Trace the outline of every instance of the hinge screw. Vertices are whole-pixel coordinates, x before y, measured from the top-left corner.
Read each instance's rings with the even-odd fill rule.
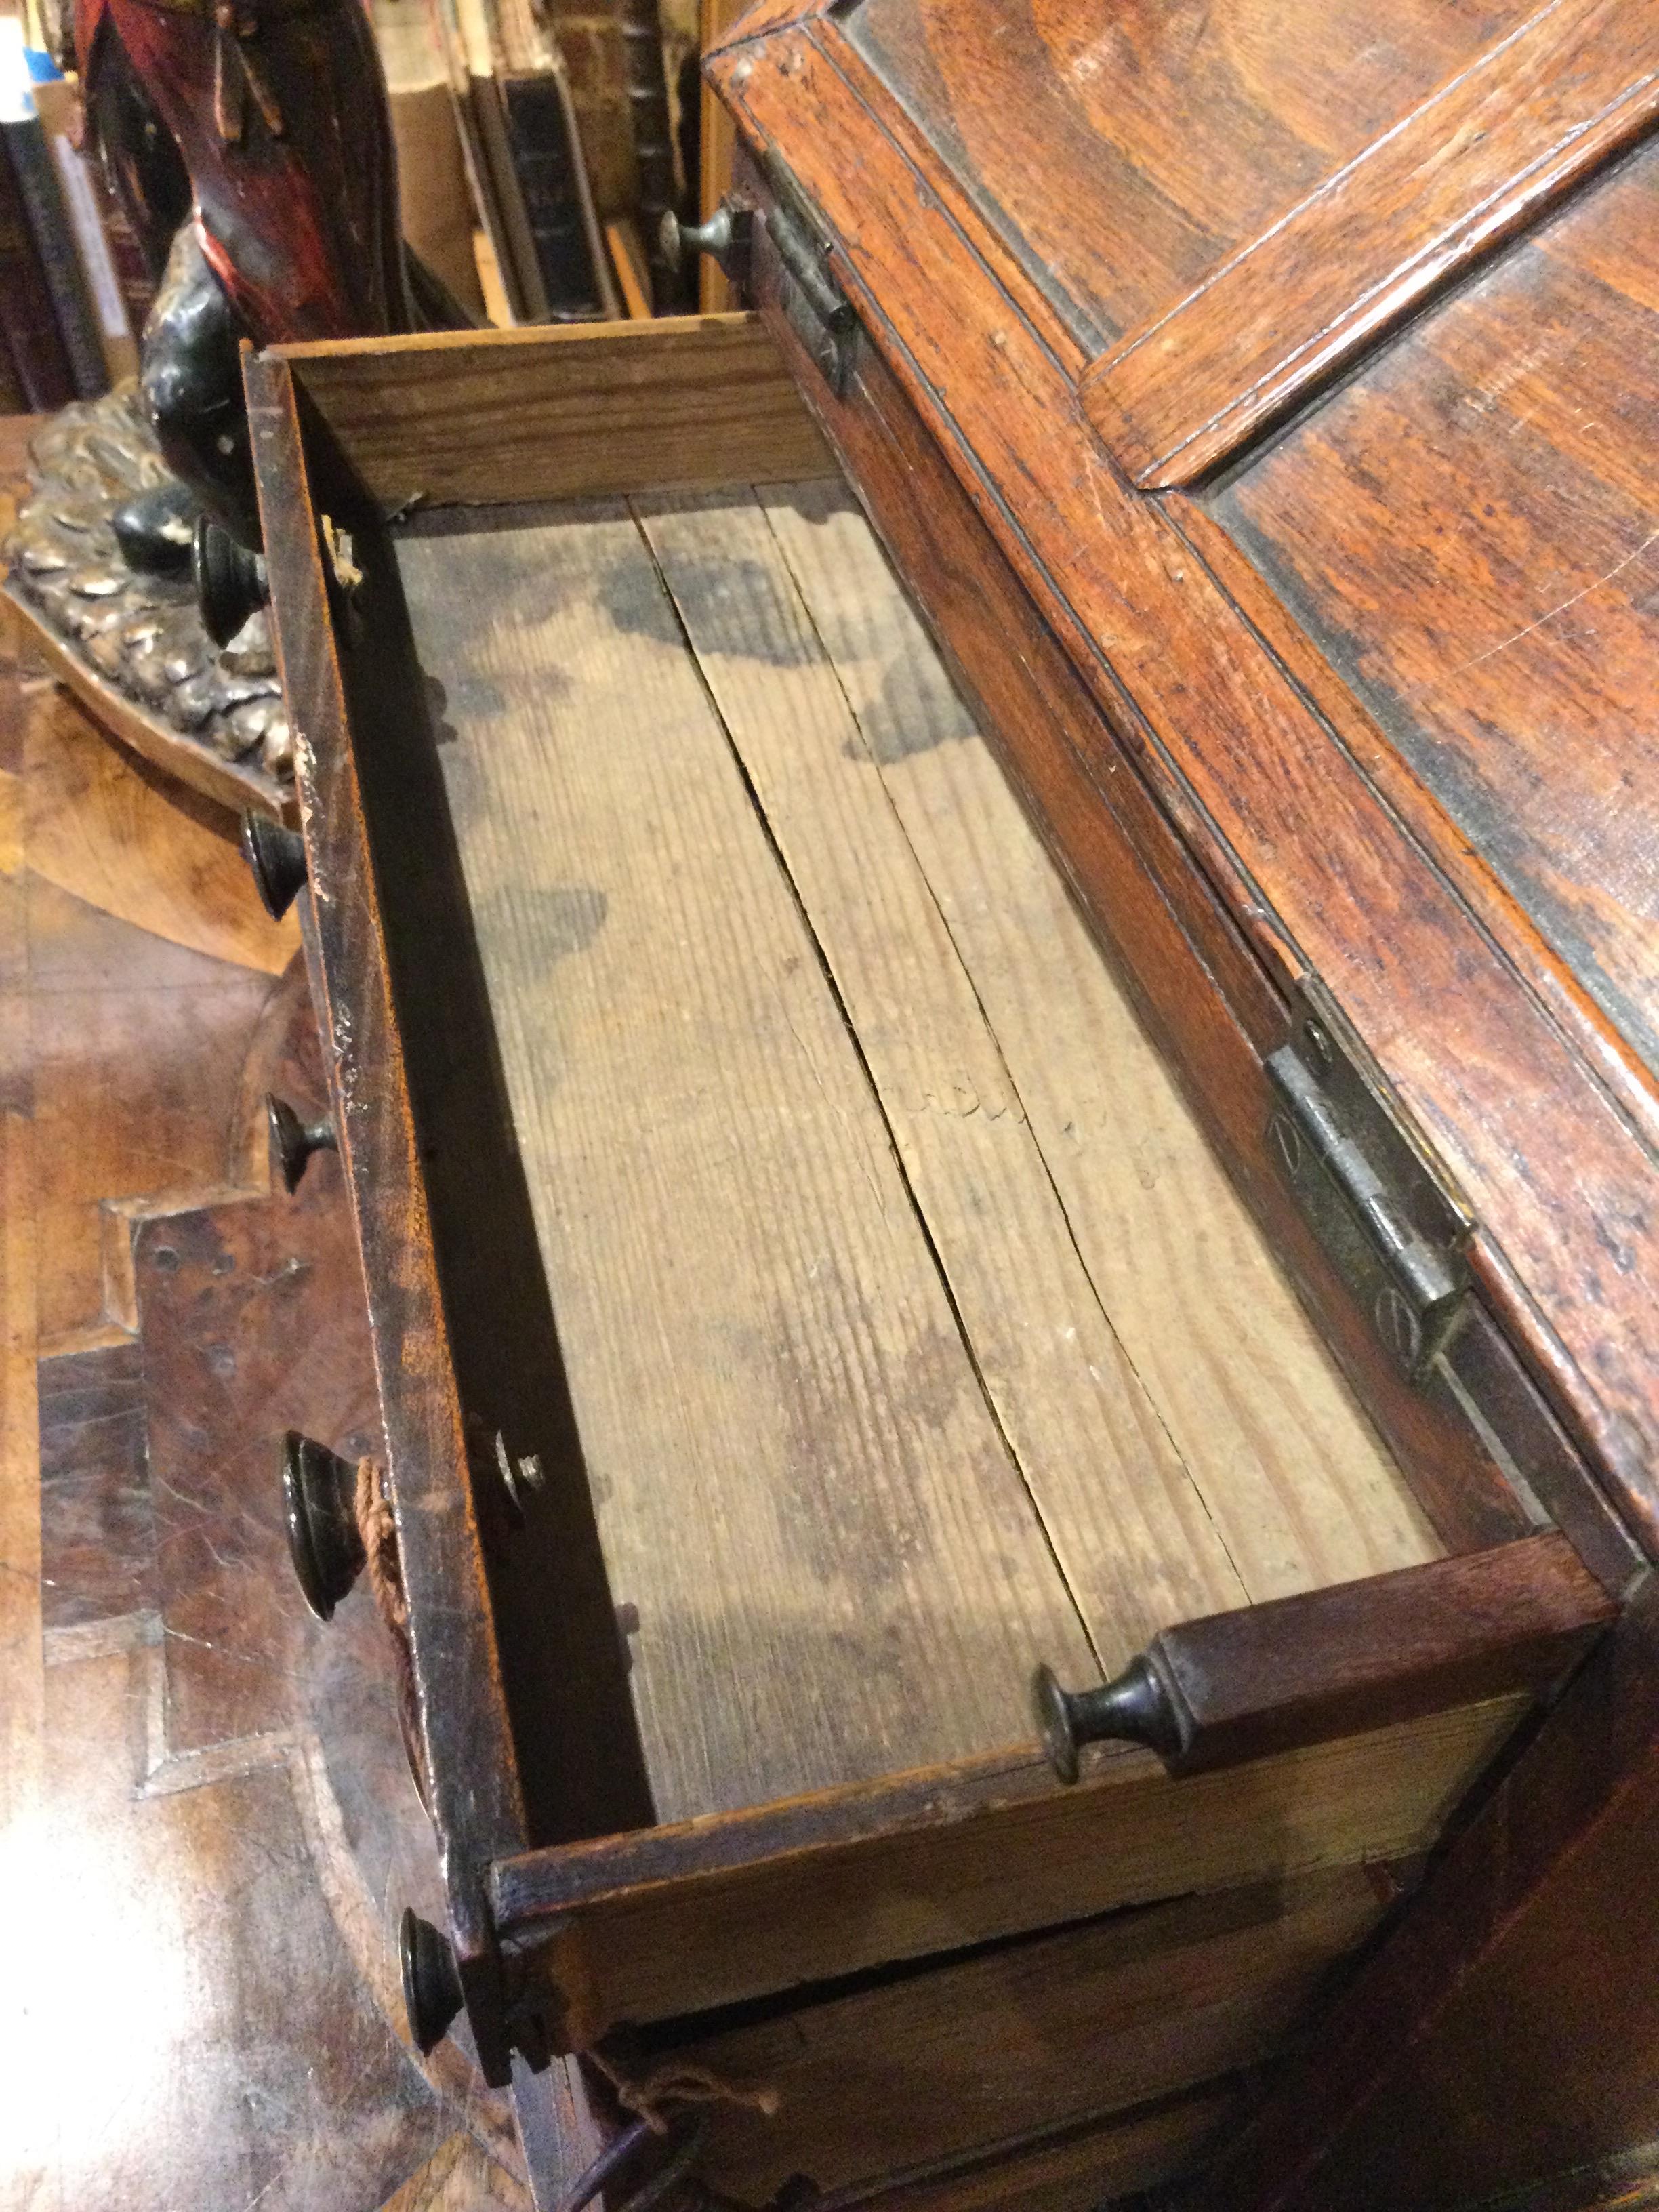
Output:
[[[1310,1018],[1304,1024],[1303,1040],[1309,1057],[1316,1072],[1322,1078],[1328,1078],[1334,1071],[1335,1056],[1330,1038],[1322,1024]]]

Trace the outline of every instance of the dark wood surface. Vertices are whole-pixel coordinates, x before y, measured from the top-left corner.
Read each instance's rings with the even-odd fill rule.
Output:
[[[1125,2112],[1237,2075],[1279,2051],[1333,1964],[1367,1935],[1396,1894],[1389,1869],[1378,1865],[1343,1869],[1124,1913],[968,1955],[931,1972],[847,1992],[826,1992],[775,2017],[658,2032],[636,2045],[641,2057],[706,2066],[734,2084],[765,2084],[792,2115],[787,2134],[752,2107],[732,2104],[715,2112],[702,2167],[711,2185],[745,2205],[769,2205],[797,2172],[830,2191],[872,2183],[994,2144]]]
[[[1148,1656],[1165,1690],[1179,1744],[1171,1762],[1182,1772],[1257,1756],[1360,1726],[1370,1727],[1528,1686],[1544,1688],[1563,1678],[1619,1612],[1617,1603],[1584,1568],[1564,1536],[1553,1533],[1181,1626],[1156,1638]]]
[[[1387,132],[1162,316],[1129,334],[1089,368],[1082,386],[1084,409],[1137,483],[1148,488],[1193,482],[1334,375],[1505,236],[1536,220],[1541,209],[1642,133],[1659,106],[1659,10],[1625,0],[1572,0],[1540,9]],[[1413,51],[1419,24],[1390,9],[1389,34]],[[1289,28],[1282,14],[1272,20],[1275,49]]]
[[[1219,1890],[1314,1867],[1408,1856],[1424,1849],[1520,1718],[1523,1701],[1509,1698],[1281,1755],[1241,1769],[1172,1781],[1151,1754],[1114,1745],[1088,1757],[1079,1784],[1065,1789],[1036,1753],[973,1761],[743,1814],[526,1855],[495,1868],[489,1888],[500,1931],[537,1947],[536,1972],[561,2040],[585,2047],[617,2022],[652,2021],[1083,1917],[1190,1891]]]
[[[1403,2204],[1456,2208],[1531,2187],[1632,2146],[1624,2185],[1651,2174],[1659,2109],[1655,2094],[1654,1924],[1650,1844],[1659,1776],[1656,1647],[1659,1595],[1650,1580],[1468,1827],[1450,1847],[1408,1915],[1369,1963],[1311,2048],[1276,2085],[1271,2100],[1206,2185],[1205,2212],[1380,2212]],[[1570,2179],[1542,2192],[1559,2203],[1596,2203],[1593,2181],[1577,2197]],[[1644,2202],[1640,2188],[1613,2202]]]
[[[943,446],[991,532],[1070,653],[1123,752],[1196,854],[1271,977],[1311,966],[1330,988],[1469,1201],[1480,1224],[1471,1255],[1478,1279],[1625,1511],[1651,1540],[1655,1511],[1649,1474],[1655,1378],[1638,1251],[1653,1218],[1649,1156],[1549,1017],[1529,976],[1498,952],[1164,516],[1123,489],[1081,418],[1068,379],[986,267],[930,179],[939,169],[833,21],[823,20],[729,48],[713,64],[753,143],[777,143],[839,246],[836,260],[865,309],[867,330]],[[1626,1242],[1610,1253],[1597,1224],[1629,1224]],[[826,151],[855,138],[861,153],[856,169]],[[1055,823],[1063,844],[1085,834],[1069,817]]]

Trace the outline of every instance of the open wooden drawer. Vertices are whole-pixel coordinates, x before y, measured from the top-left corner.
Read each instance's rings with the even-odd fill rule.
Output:
[[[446,1863],[453,1945],[418,1939],[414,2008],[423,2039],[464,2007],[487,2076],[521,2089],[552,2051],[591,2051],[625,2086],[697,2083],[698,2174],[726,2198],[762,2206],[802,2178],[838,2203],[902,2187],[895,2203],[1084,2206],[1179,2170],[1226,2125],[1241,2075],[1303,2025],[1324,1973],[1371,1929],[1515,1724],[1608,1620],[1635,1554],[1604,1533],[1589,1569],[1530,1498],[1500,1498],[1473,1547],[1432,1449],[1404,1468],[1378,1443],[1037,842],[759,325],[729,319],[286,349],[248,367],[275,626],[298,752],[304,850],[262,833],[274,895],[300,888],[369,1293],[388,1448],[389,1535],[371,1483],[313,1449],[289,1468],[297,1547],[325,1606],[364,1562],[412,1658],[415,1754]],[[1104,1742],[1067,1784],[1037,1743],[1030,1681],[1043,1662],[1072,1689],[1119,1677]]]

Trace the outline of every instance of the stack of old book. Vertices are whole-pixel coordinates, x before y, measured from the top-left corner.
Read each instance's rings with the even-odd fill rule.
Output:
[[[646,0],[375,0],[374,14],[401,136],[413,113],[414,66],[447,85],[459,154],[485,242],[487,267],[500,286],[498,320],[572,320],[665,311],[682,305],[681,276],[659,258],[655,243],[664,213],[690,209],[696,193],[696,149],[677,141],[668,83],[679,62],[697,58],[696,9],[682,7],[683,22]],[[428,7],[421,31],[410,24],[411,8]],[[682,102],[695,134],[696,97]]]

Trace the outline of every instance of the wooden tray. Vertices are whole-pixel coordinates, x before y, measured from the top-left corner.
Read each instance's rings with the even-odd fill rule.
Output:
[[[250,364],[251,414],[310,872],[303,912],[372,1306],[419,1738],[470,2027],[490,2079],[579,2050],[635,2080],[672,2060],[719,2075],[699,2171],[738,2203],[763,2205],[799,2174],[848,2203],[904,2182],[903,2201],[1086,2205],[1189,2163],[1232,2111],[1238,2073],[1279,2045],[1328,1962],[1360,1940],[1527,1705],[1610,1620],[1634,1553],[1609,1522],[1578,1559],[1537,1500],[1488,1472],[1464,1501],[1433,1451],[1392,1456],[1348,1390],[1031,830],[759,326],[722,316],[684,323],[289,348]],[[1185,1702],[1178,1747],[1101,1747],[1067,1788],[1036,1746],[1028,1679],[1042,1660],[1076,1686],[1114,1674],[1152,1640]],[[950,520],[918,471],[908,512],[918,530]]]

